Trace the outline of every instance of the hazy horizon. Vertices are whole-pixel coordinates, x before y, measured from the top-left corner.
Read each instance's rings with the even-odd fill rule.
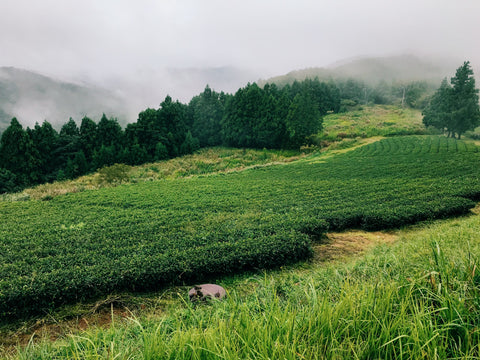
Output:
[[[424,56],[454,56],[475,62],[480,59],[480,49],[474,45],[480,26],[476,18],[480,10],[480,2],[473,0],[461,0],[454,2],[443,0],[406,0],[402,2],[379,0],[356,1],[342,0],[336,2],[303,0],[290,1],[254,0],[226,2],[218,0],[199,0],[169,1],[142,0],[134,3],[126,0],[80,1],[48,0],[37,2],[26,0],[4,0],[0,6],[0,46],[2,50],[0,66],[13,66],[63,78],[94,80],[100,82],[119,77],[133,77],[174,68],[206,68],[233,67],[260,74],[267,77],[309,67],[323,67],[344,59],[360,56],[385,56],[408,53]]]
[[[185,102],[202,91],[207,82],[219,91],[233,91],[247,83],[302,69],[327,66],[353,58],[364,57],[383,57],[406,54],[412,54],[427,59],[454,59],[459,66],[462,60],[470,60],[475,71],[480,66],[480,48],[475,46],[480,24],[476,18],[480,10],[480,2],[473,0],[461,0],[454,2],[443,0],[407,0],[400,2],[373,0],[358,2],[353,0],[325,1],[299,0],[294,1],[252,0],[242,1],[196,0],[170,1],[141,0],[137,2],[123,0],[85,0],[81,1],[47,0],[36,2],[25,0],[3,0],[0,6],[0,66],[10,66],[35,72],[60,80],[101,86],[129,99],[132,117],[145,107],[158,105],[166,94]]]

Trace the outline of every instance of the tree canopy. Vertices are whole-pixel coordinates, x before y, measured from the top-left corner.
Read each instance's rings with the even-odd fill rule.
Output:
[[[431,98],[430,102],[423,112],[424,117],[423,121],[426,126],[432,126],[442,131],[446,132],[448,136],[460,138],[466,131],[471,130],[480,125],[479,91],[475,86],[475,78],[469,62],[467,61],[456,70],[455,76],[451,78],[451,84],[448,83],[447,79],[443,80],[440,86]]]

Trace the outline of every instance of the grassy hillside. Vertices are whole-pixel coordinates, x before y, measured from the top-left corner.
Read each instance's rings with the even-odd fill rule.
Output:
[[[45,201],[11,202],[0,203],[2,218],[0,226],[0,313],[3,320],[46,311],[60,305],[92,298],[116,291],[140,291],[156,289],[175,283],[188,283],[247,270],[280,266],[307,258],[312,254],[311,241],[319,238],[325,231],[361,228],[370,230],[397,227],[421,221],[468,213],[480,196],[480,154],[477,147],[470,144],[441,137],[399,137],[389,138],[328,159],[317,156],[283,165],[255,168],[246,171],[165,181],[147,182],[72,194]]]
[[[378,136],[390,136],[403,135],[426,134],[426,129],[422,122],[422,116],[419,110],[407,108],[401,108],[393,106],[365,106],[358,110],[351,111],[344,113],[334,114],[330,114],[324,117],[323,124],[324,131],[319,135],[319,139],[328,139],[332,140],[359,137],[364,138]]]
[[[160,180],[171,180],[194,176],[241,171],[253,166],[266,166],[274,164],[292,162],[306,155],[295,151],[289,151],[223,148],[218,147],[216,148],[205,148],[197,151],[193,154],[154,163],[150,163],[133,167],[123,165],[104,168],[96,173],[84,176],[71,180],[42,184],[15,194],[0,194],[0,200],[9,201],[22,201],[30,199],[41,200],[51,199],[56,196],[115,186],[127,183],[149,182]]]

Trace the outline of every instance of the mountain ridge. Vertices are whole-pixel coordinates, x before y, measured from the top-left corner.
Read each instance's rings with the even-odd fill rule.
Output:
[[[395,55],[382,57],[362,56],[339,61],[324,67],[314,67],[291,71],[286,74],[273,77],[259,82],[260,86],[267,83],[275,83],[281,86],[292,83],[296,80],[301,81],[307,78],[313,78],[317,77],[321,80],[325,81],[332,80],[346,80],[350,78],[364,81],[369,84],[375,85],[382,81],[389,82],[427,81],[427,82],[439,85],[442,78],[452,76],[455,70],[455,66],[453,61],[423,59],[414,55],[407,54],[405,55]]]

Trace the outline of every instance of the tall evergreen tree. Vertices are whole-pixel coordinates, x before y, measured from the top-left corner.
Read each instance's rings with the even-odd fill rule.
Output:
[[[423,121],[426,126],[433,126],[443,131],[447,131],[448,135],[454,137],[456,133],[459,139],[467,130],[472,130],[480,124],[480,112],[478,90],[475,86],[475,80],[469,61],[465,61],[463,65],[458,68],[454,77],[451,78],[451,87],[445,78],[440,87],[431,98],[430,103],[423,112],[424,117]]]
[[[101,147],[102,145],[107,146],[113,146],[117,149],[121,149],[123,146],[124,135],[121,127],[119,124],[117,119],[113,118],[108,119],[105,114],[103,114],[97,126],[97,137],[96,135],[97,143],[97,149]]]
[[[187,130],[186,124],[187,120],[188,109],[187,105],[183,104],[178,101],[173,101],[170,96],[166,96],[165,100],[160,105],[158,111],[154,129],[160,132],[160,139],[155,144],[160,141],[167,147],[170,157],[178,156],[181,145],[184,141]]]
[[[226,146],[241,147],[248,147],[248,140],[251,135],[250,123],[247,117],[245,94],[246,90],[242,88],[237,90],[234,96],[228,99],[225,105],[225,112],[222,121],[222,141]]]
[[[33,144],[38,154],[38,171],[41,175],[40,180],[42,182],[56,180],[57,165],[55,157],[57,153],[59,135],[57,132],[48,121],[44,121],[41,126],[36,124],[34,128],[30,133]]]
[[[75,121],[70,117],[68,122],[63,125],[60,131],[60,136],[69,136],[73,137],[81,135],[80,134],[79,129]]]
[[[465,131],[472,130],[480,124],[480,114],[478,90],[475,86],[475,80],[473,72],[468,61],[465,61],[463,65],[458,68],[455,75],[451,80],[452,88],[451,96],[453,129],[458,135],[459,139]]]
[[[131,147],[132,146],[137,143],[145,148],[150,159],[154,159],[155,148],[156,144],[163,138],[165,138],[167,131],[166,127],[162,127],[158,122],[158,111],[154,109],[149,108],[139,113],[137,123],[133,125],[129,124],[125,132],[126,136]]]
[[[282,111],[283,107],[283,100],[279,102],[281,95],[274,86],[272,89],[269,84],[266,89],[262,89],[255,83],[248,85],[244,88],[238,90],[234,96],[226,103],[224,117],[222,121],[222,134],[225,145],[238,147],[271,148],[281,147],[282,139],[285,133],[285,125]]]
[[[452,89],[446,78],[442,80],[441,85],[431,98],[428,106],[423,111],[423,122],[426,127],[431,126],[442,131],[452,132],[452,124],[451,117],[452,119],[451,108],[451,93]]]
[[[9,126],[2,134],[0,141],[0,168],[4,168],[16,175],[18,183],[24,186],[38,181],[37,174],[34,170],[38,168],[38,157],[30,137],[16,118],[13,118]]]
[[[320,131],[322,127],[322,120],[318,108],[309,92],[305,91],[296,95],[291,104],[289,110],[286,120],[286,126],[289,136],[289,146],[293,148],[298,148],[307,143],[307,137]]]
[[[80,135],[80,139],[81,149],[85,156],[87,162],[90,163],[92,160],[97,141],[97,124],[91,119],[85,116],[82,120],[79,131]]]
[[[221,94],[215,92],[207,85],[202,93],[191,100],[189,106],[192,119],[192,136],[198,138],[201,147],[220,145],[222,140],[221,137],[221,123],[224,113],[224,107],[221,98]]]
[[[76,153],[81,150],[80,137],[80,132],[78,127],[75,121],[71,117],[68,122],[63,125],[59,133],[58,144],[53,155],[56,163],[56,168],[60,169],[64,169],[67,165],[68,161],[72,161]]]

